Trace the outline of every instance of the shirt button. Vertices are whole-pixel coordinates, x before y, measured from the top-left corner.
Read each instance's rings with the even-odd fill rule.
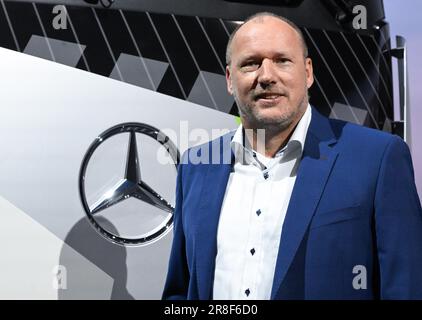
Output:
[[[256,252],[254,248],[253,247],[250,251],[252,255],[253,256],[255,252]]]
[[[245,290],[246,297],[247,296],[249,296],[250,292],[249,288]]]
[[[268,172],[264,172],[263,176],[265,178],[263,179],[268,179],[269,176]]]
[[[256,212],[256,213],[259,217],[261,213],[261,211],[259,208]]]

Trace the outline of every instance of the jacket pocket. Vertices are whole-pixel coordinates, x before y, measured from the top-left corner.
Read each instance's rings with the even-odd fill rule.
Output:
[[[356,219],[362,217],[362,207],[359,203],[355,205],[349,206],[341,208],[320,212],[316,212],[313,218],[311,223],[310,228],[311,229],[344,221]]]

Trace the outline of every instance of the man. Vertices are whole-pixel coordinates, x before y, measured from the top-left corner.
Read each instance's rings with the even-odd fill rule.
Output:
[[[239,109],[242,124],[235,133],[210,142],[205,157],[210,160],[232,149],[230,161],[219,164],[211,163],[192,164],[189,156],[204,152],[203,146],[192,148],[185,154],[178,173],[174,219],[174,237],[163,299],[421,299],[422,299],[422,212],[415,185],[410,154],[406,144],[397,136],[337,120],[328,120],[308,104],[308,90],[313,82],[312,60],[307,56],[307,48],[301,31],[289,20],[267,13],[260,13],[250,18],[234,32],[228,43],[226,75],[228,90],[234,97]],[[260,149],[259,129],[264,129],[264,147]]]

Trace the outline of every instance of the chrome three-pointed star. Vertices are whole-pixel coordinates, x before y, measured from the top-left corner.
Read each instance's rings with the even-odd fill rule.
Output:
[[[173,207],[161,196],[142,180],[137,148],[136,135],[135,131],[130,131],[130,138],[126,162],[125,176],[120,180],[110,189],[99,198],[100,199],[89,207],[91,214],[95,214],[128,198],[133,197],[145,202],[170,213],[173,211]]]

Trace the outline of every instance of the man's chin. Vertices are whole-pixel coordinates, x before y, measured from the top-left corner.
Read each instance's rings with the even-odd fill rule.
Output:
[[[291,124],[295,117],[295,112],[288,112],[289,106],[277,106],[265,108],[261,108],[257,105],[254,106],[245,110],[242,110],[239,108],[240,113],[244,116],[251,125],[256,128],[271,129],[275,129],[282,130],[286,128]]]
[[[255,118],[261,122],[266,123],[279,123],[288,121],[295,116],[293,112],[280,112],[280,108],[267,108],[269,109],[260,110],[254,114]]]
[[[292,122],[293,121],[292,117],[280,116],[267,116],[257,115],[259,116],[255,117],[255,122],[259,128],[269,128],[267,129],[274,128],[283,129],[288,127]]]

